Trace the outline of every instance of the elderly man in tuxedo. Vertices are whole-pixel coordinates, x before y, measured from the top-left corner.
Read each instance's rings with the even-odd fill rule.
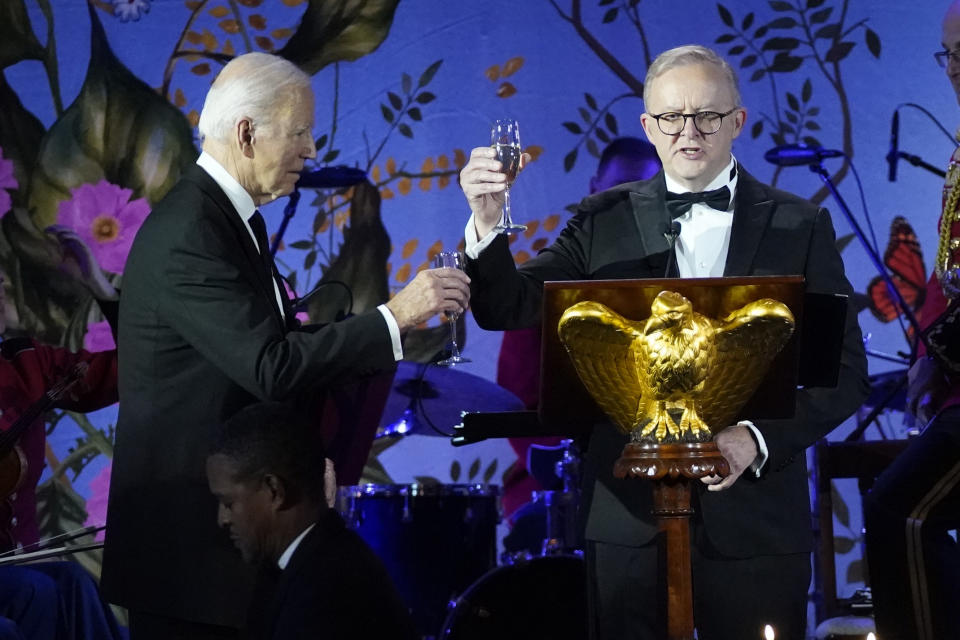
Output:
[[[234,638],[245,617],[253,578],[216,524],[216,502],[205,486],[205,456],[212,428],[243,407],[264,400],[297,400],[336,382],[389,369],[402,357],[401,333],[441,311],[463,311],[469,298],[468,278],[454,269],[427,270],[379,308],[312,331],[298,328],[268,250],[265,223],[257,207],[292,192],[306,161],[316,155],[313,139],[314,101],[309,77],[288,61],[268,54],[254,53],[237,57],[224,67],[207,95],[199,124],[204,151],[148,217],[135,239],[125,270],[119,329],[120,410],[109,504],[102,585],[107,598],[130,609],[131,638]]]
[[[558,280],[663,277],[667,263],[675,259],[680,277],[803,275],[810,291],[850,294],[829,214],[808,201],[764,185],[750,175],[731,154],[732,142],[742,132],[748,111],[741,104],[736,75],[728,63],[706,47],[686,46],[663,52],[651,65],[646,76],[642,125],[662,161],[664,170],[649,180],[627,183],[587,197],[555,242],[534,258],[515,268],[506,238],[491,231],[499,220],[505,177],[491,147],[476,148],[461,173],[461,184],[472,212],[465,231],[474,315],[482,327],[501,330],[538,323],[543,281]],[[773,624],[780,638],[804,638],[812,542],[804,449],[836,427],[860,405],[868,390],[865,358],[854,309],[848,310],[838,387],[800,390],[793,419],[745,421],[719,432],[715,439],[732,470],[726,478],[708,477],[697,497],[692,536],[695,621],[701,640],[761,637],[764,624]],[[587,451],[583,486],[592,638],[665,638],[665,593],[658,577],[657,527],[650,513],[650,486],[645,482],[614,479],[611,470],[627,439],[608,424],[595,426]],[[665,236],[674,217],[682,228],[672,252]]]

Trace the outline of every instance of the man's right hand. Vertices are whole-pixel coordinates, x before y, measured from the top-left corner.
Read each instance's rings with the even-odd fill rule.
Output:
[[[922,424],[926,424],[933,416],[946,390],[946,382],[943,372],[934,358],[925,357],[917,360],[908,372],[908,387],[906,397],[906,408],[908,412],[916,417]]]
[[[473,148],[469,160],[460,173],[460,185],[467,199],[473,215],[478,239],[483,239],[500,220],[504,197],[503,193],[506,187],[506,174],[501,172],[502,165],[496,158],[496,153],[492,146]],[[530,154],[522,153],[520,165],[521,170],[531,158]]]
[[[433,316],[446,311],[460,313],[466,310],[470,296],[469,277],[461,271],[453,268],[440,268],[421,271],[412,281],[385,304],[396,320],[401,333],[424,322]]]

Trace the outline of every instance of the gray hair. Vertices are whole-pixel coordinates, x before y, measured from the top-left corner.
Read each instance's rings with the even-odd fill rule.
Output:
[[[269,128],[277,106],[282,101],[298,95],[297,89],[310,89],[310,77],[290,61],[275,55],[258,52],[253,52],[234,58],[223,68],[207,94],[198,124],[201,139],[209,138],[222,142],[227,140],[233,127],[243,118],[248,118],[260,128]]]
[[[713,50],[700,45],[685,45],[668,50],[658,55],[648,69],[645,79],[643,100],[645,108],[650,94],[650,88],[654,80],[668,71],[678,67],[695,64],[711,64],[718,68],[725,77],[732,92],[736,107],[742,106],[738,79],[735,72],[729,63]]]

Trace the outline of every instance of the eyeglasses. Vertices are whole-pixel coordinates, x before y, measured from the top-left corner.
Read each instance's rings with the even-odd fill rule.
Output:
[[[688,118],[692,118],[695,127],[702,135],[710,135],[716,133],[721,127],[723,118],[739,110],[740,106],[723,113],[711,111],[704,111],[688,114],[676,112],[669,112],[658,114],[650,114],[657,122],[659,129],[666,135],[676,135],[682,132]]]
[[[933,55],[939,65],[944,68],[948,65],[949,61],[953,61],[955,63],[960,63],[960,50],[956,50],[952,51],[948,50],[944,50],[933,53]]]

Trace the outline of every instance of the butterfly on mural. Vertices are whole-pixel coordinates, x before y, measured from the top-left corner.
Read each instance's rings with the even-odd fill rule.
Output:
[[[919,243],[916,234],[905,218],[898,216],[891,222],[889,241],[884,254],[884,263],[890,273],[893,283],[907,305],[914,311],[922,305],[925,297],[927,276]],[[899,316],[901,312],[882,278],[878,275],[872,279],[867,288],[868,306],[876,318],[882,322],[890,322]]]

